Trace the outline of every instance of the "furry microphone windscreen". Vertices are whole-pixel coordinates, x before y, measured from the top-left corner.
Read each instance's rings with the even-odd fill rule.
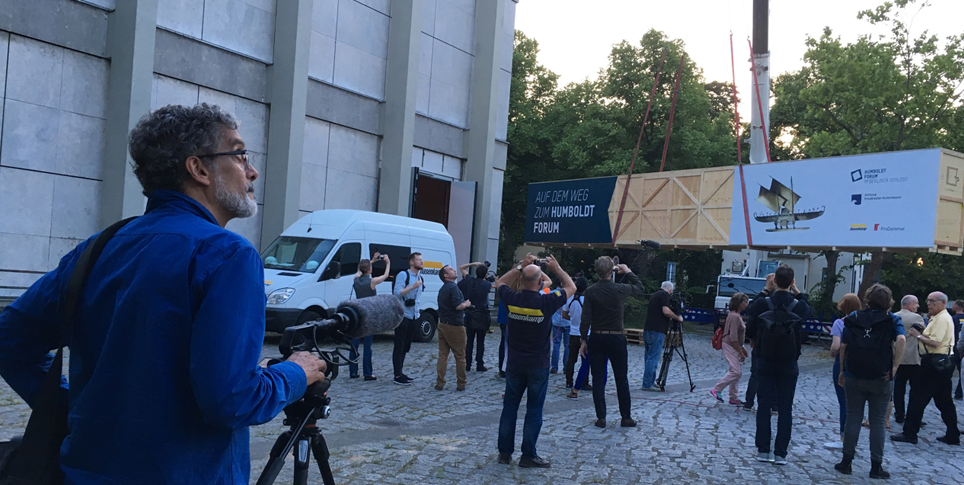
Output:
[[[404,317],[404,307],[395,295],[376,295],[374,296],[344,301],[338,307],[338,312],[342,313],[343,309],[350,308],[358,315],[358,320],[344,334],[351,338],[360,338],[390,331],[397,327]]]

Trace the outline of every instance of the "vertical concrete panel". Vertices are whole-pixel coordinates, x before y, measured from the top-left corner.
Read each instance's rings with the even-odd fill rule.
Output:
[[[459,89],[468,91],[471,83],[472,73],[473,56],[441,41],[435,39],[432,54],[432,77]]]
[[[386,59],[376,56],[344,43],[336,42],[333,83],[346,89],[378,99],[383,101],[385,94],[386,72]]]
[[[350,209],[375,211],[376,194],[378,181],[374,178],[338,170],[329,167],[326,184],[325,199],[325,209]]]
[[[435,36],[436,10],[436,5],[438,0],[423,0],[421,12],[419,12],[420,17],[418,21],[421,31],[422,32],[431,36]]]
[[[439,153],[426,150],[424,152],[421,170],[441,175],[443,172],[443,155]]]
[[[157,25],[175,32],[191,37],[200,39],[202,35],[205,0],[157,0]]]
[[[71,177],[58,176],[53,180],[53,194],[50,233],[51,237],[78,239],[86,239],[98,231],[99,203],[101,182]]]
[[[324,82],[333,83],[335,55],[335,39],[314,31],[311,34],[309,59],[308,74],[311,77]]]
[[[5,92],[6,80],[7,55],[9,44],[9,34],[0,31],[0,127],[3,127],[4,111],[4,98],[3,93]],[[0,130],[0,147],[2,147],[2,130]]]
[[[488,221],[488,225],[487,234],[489,238],[498,241],[499,237],[500,219],[503,193],[504,171],[497,169],[492,169],[491,188],[491,199],[490,214],[495,214]]]
[[[242,98],[235,97],[235,115],[239,122],[239,131],[245,142],[246,149],[262,153],[267,152],[267,140],[269,109],[267,105]]]
[[[415,108],[417,113],[427,116],[431,115],[430,114],[431,77],[423,74],[418,74],[417,85],[416,103]]]
[[[300,210],[311,212],[325,209],[325,200],[327,180],[327,167],[316,165],[309,163],[304,163],[303,168],[300,196]]]
[[[304,163],[312,164],[318,166],[328,166],[329,136],[331,127],[330,123],[306,116],[304,141],[303,146],[303,157]]]
[[[424,154],[424,150],[417,148],[413,148],[412,155],[412,167],[416,167],[421,168],[423,163]]]
[[[452,178],[456,180],[461,180],[462,176],[462,160],[454,157],[444,156],[443,159],[442,175]]]
[[[465,90],[457,88],[437,79],[433,79],[430,87],[429,102],[429,116],[465,129],[468,125],[469,92]]]
[[[335,125],[331,125],[328,152],[328,167],[345,172],[376,178],[378,174],[378,140],[376,136]]]
[[[273,59],[274,31],[275,15],[273,11],[264,10],[241,0],[205,0],[202,39],[216,45],[271,63]]]
[[[0,265],[7,268],[30,271],[39,271],[46,272],[52,269],[56,262],[52,265],[48,264],[50,236],[39,236],[16,234],[0,233]]]
[[[467,53],[473,53],[474,29],[474,16],[472,12],[463,10],[446,0],[439,0],[437,6],[434,37]]]
[[[359,3],[355,0],[339,0],[336,38],[338,42],[347,44],[360,50],[383,59],[387,58],[389,24],[389,17],[385,14],[379,12]]]
[[[18,36],[13,34],[10,39],[7,80],[5,98],[53,108],[60,108],[62,86],[64,49],[53,45]]]
[[[500,69],[498,72],[499,80],[498,108],[496,116],[496,139],[504,141],[507,139],[507,130],[508,120],[509,100],[511,85],[511,73]]]
[[[338,10],[339,0],[314,0],[312,16],[312,31],[319,33],[331,38],[335,38],[337,30]]]
[[[0,233],[7,233],[49,237],[51,229],[51,217],[55,175],[34,172],[5,167],[0,170],[0,205],[3,209],[0,213]],[[85,204],[86,200],[74,203]]]
[[[152,109],[156,109],[168,105],[173,105],[194,106],[198,104],[199,92],[199,87],[196,85],[160,75],[154,75],[153,84]]]
[[[74,113],[104,119],[106,115],[107,96],[109,72],[109,62],[99,58],[65,49],[63,63],[63,80],[61,88],[61,109]]]
[[[474,16],[474,13],[476,9],[476,0],[437,0],[441,3],[447,3],[453,6],[471,14]]]
[[[61,111],[60,116],[60,121],[58,129],[57,150],[55,172],[64,174],[102,180],[105,140],[105,120],[97,118]]]
[[[61,112],[57,109],[16,101],[7,97],[4,104],[3,145],[0,155],[0,165],[27,168],[51,172],[55,171],[55,161],[57,157],[58,135]]]
[[[514,36],[515,30],[514,26],[517,3],[513,0],[503,0],[505,4],[505,15],[502,30],[502,38],[499,47],[499,54],[500,69],[509,72],[512,70],[512,56],[514,45]]]
[[[353,0],[385,15],[390,15],[390,6],[391,0]]]

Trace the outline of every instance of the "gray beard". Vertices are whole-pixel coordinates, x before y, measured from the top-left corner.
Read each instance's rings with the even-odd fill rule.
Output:
[[[217,201],[222,207],[226,211],[234,218],[246,218],[256,215],[258,209],[256,201],[247,196],[247,192],[239,194],[228,191],[220,174],[216,174],[215,179],[215,185],[216,191],[215,196]]]

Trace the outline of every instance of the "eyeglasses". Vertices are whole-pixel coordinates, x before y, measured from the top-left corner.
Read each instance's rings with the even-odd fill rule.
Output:
[[[209,154],[198,155],[199,158],[215,158],[221,156],[232,156],[239,157],[246,169],[250,165],[248,161],[247,150],[243,149],[239,150]]]

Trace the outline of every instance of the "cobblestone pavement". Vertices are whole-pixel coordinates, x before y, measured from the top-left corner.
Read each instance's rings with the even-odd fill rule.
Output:
[[[696,390],[690,394],[684,364],[674,358],[665,393],[641,392],[643,347],[629,345],[630,384],[636,428],[621,428],[612,379],[607,385],[608,428],[595,428],[591,392],[583,392],[577,400],[566,400],[563,374],[552,375],[537,452],[553,464],[550,469],[525,469],[518,467],[518,448],[510,466],[497,464],[496,438],[505,382],[496,376],[495,368],[487,372],[470,371],[466,392],[454,391],[454,362],[449,362],[449,382],[443,391],[433,390],[438,343],[414,344],[406,361],[405,372],[416,380],[412,386],[397,386],[390,381],[392,340],[377,338],[374,345],[374,370],[379,379],[373,382],[347,378],[347,370],[335,380],[328,394],[332,399],[331,419],[318,421],[331,448],[331,464],[337,483],[367,484],[416,483],[424,484],[589,483],[867,483],[869,470],[868,434],[862,431],[852,477],[845,477],[832,470],[840,452],[825,449],[823,444],[837,438],[837,403],[831,385],[829,352],[826,344],[805,345],[794,406],[793,437],[787,467],[756,462],[753,444],[754,414],[716,403],[706,392],[726,370],[721,353],[710,348],[710,334],[691,332],[684,337]],[[934,405],[926,410],[920,445],[886,443],[885,468],[892,473],[892,483],[961,484],[964,480],[964,447],[951,447],[935,441],[944,429]],[[265,465],[269,451],[277,436],[286,429],[280,416],[269,423],[251,428],[252,484]],[[0,384],[0,440],[18,433],[26,423],[28,409],[5,384]],[[495,367],[499,330],[486,338],[486,364]],[[290,457],[277,482],[291,483],[293,464]],[[278,338],[267,338],[263,355],[276,355]],[[313,459],[309,483],[323,483]],[[516,446],[520,446],[524,400],[517,425]],[[740,396],[749,372],[747,363]]]

